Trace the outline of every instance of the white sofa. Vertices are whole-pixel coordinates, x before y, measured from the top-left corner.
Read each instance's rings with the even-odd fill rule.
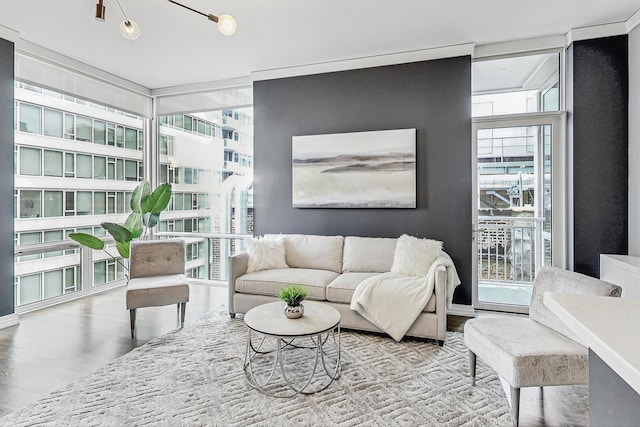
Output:
[[[321,301],[337,309],[341,315],[341,327],[376,332],[382,331],[350,308],[351,298],[357,285],[364,279],[390,271],[393,264],[397,238],[367,238],[350,236],[280,235],[264,235],[265,239],[283,238],[286,258],[286,264],[289,268],[266,269],[247,273],[249,258],[247,252],[230,257],[229,298],[229,313],[232,318],[238,313],[244,313],[258,305],[279,300],[275,296],[281,288],[296,284],[305,286],[309,294],[307,299]],[[435,276],[434,292],[423,310],[405,335],[437,340],[440,346],[444,344],[447,323],[446,310],[447,275],[445,266],[438,266]]]

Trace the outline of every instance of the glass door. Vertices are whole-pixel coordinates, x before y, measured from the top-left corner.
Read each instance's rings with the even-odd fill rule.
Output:
[[[475,263],[473,298],[475,308],[516,312],[527,312],[536,273],[544,264],[564,267],[566,261],[564,135],[564,117],[561,112],[480,119],[474,119],[474,230],[473,245]]]

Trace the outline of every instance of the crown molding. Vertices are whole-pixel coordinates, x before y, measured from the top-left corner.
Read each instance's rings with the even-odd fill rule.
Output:
[[[480,45],[476,47],[473,53],[474,60],[476,59],[506,55],[510,55],[519,53],[555,49],[560,49],[566,47],[566,37],[560,35],[556,36],[552,36],[537,38],[517,40],[506,42],[484,45]]]
[[[0,25],[0,38],[7,40],[14,43],[19,40],[19,32],[7,27]]]
[[[14,326],[20,323],[19,317],[15,313],[3,316],[0,317],[0,329],[8,328],[9,327]]]
[[[251,77],[253,81],[268,80],[298,76],[318,74],[384,66],[438,59],[455,57],[469,55],[473,54],[474,43],[468,43],[457,45],[381,55],[334,61],[268,70],[260,70],[251,72]]]
[[[640,9],[626,21],[626,26],[627,32],[631,32],[634,28],[640,25]]]
[[[620,22],[608,24],[586,27],[572,29],[566,34],[567,46],[574,42],[584,40],[627,34],[628,21]]]

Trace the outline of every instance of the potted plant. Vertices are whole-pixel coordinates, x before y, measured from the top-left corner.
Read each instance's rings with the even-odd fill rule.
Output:
[[[135,239],[145,239],[148,235],[149,230],[157,225],[161,212],[165,210],[172,196],[172,189],[170,184],[162,184],[152,191],[149,182],[144,180],[133,190],[130,206],[132,211],[123,225],[108,222],[100,223],[101,227],[109,233],[115,241],[116,247],[121,258],[129,259],[131,241]],[[119,263],[118,259],[105,250],[105,242],[99,238],[87,233],[72,233],[68,236],[73,240],[94,250],[103,250]],[[124,268],[128,270],[127,266],[121,264]]]
[[[304,307],[301,303],[308,295],[308,293],[304,287],[299,285],[296,285],[284,288],[279,291],[278,296],[281,299],[285,302],[284,312],[287,318],[294,319],[302,317],[304,313]]]

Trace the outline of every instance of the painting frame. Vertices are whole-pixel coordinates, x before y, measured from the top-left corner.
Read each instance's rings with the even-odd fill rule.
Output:
[[[416,128],[297,136],[292,136],[292,208],[399,208],[404,209],[417,207]]]

